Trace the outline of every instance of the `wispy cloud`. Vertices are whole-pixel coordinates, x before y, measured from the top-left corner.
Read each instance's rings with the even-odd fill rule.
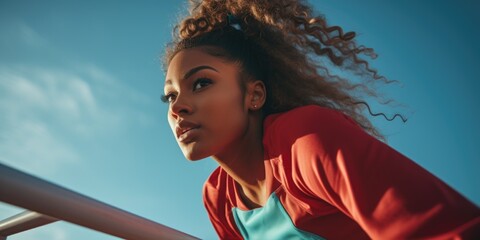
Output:
[[[47,40],[31,27],[28,25],[22,22],[21,22],[17,24],[18,31],[20,34],[20,38],[26,43],[33,46],[39,46],[47,44]]]
[[[32,25],[22,20],[18,19],[7,19],[9,18],[0,20],[0,35],[2,36],[0,39],[0,47],[11,47],[15,45],[21,45],[25,47],[41,48],[45,47],[49,47],[49,40],[32,27]]]
[[[76,164],[82,157],[75,143],[76,138],[91,138],[106,133],[119,130],[133,123],[144,123],[149,121],[148,115],[130,106],[148,102],[147,98],[123,85],[108,73],[93,65],[84,65],[70,71],[27,67],[6,67],[0,68],[0,129],[0,161],[40,174],[52,174],[66,164]]]
[[[65,164],[73,163],[78,161],[79,156],[74,148],[67,143],[63,141],[61,137],[52,132],[48,125],[38,120],[30,119],[32,120],[21,120],[15,123],[7,122],[1,129],[2,133],[0,137],[0,149],[2,149],[0,157],[0,161],[8,163],[16,167],[27,169],[32,172],[43,174],[50,174],[56,171]]]

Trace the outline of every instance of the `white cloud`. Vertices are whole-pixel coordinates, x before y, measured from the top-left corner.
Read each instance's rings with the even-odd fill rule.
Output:
[[[2,149],[0,156],[0,161],[9,163],[15,167],[21,168],[25,168],[32,172],[46,174],[50,174],[56,171],[65,164],[74,163],[79,160],[79,156],[73,148],[67,144],[58,136],[53,133],[45,123],[33,119],[31,120],[20,120],[14,123],[7,123],[3,128],[0,137],[0,149]]]
[[[40,174],[51,174],[57,171],[67,164],[77,164],[81,159],[81,152],[75,144],[75,140],[93,138],[105,133],[118,131],[130,124],[148,124],[150,116],[130,106],[137,104],[144,104],[149,100],[121,84],[112,76],[95,66],[89,65],[68,72],[42,68],[20,67],[0,68],[0,133],[0,162],[4,162],[16,167]]]
[[[126,86],[121,84],[112,76],[106,72],[92,64],[78,65],[77,68],[79,70],[86,73],[87,78],[92,79],[96,85],[100,86],[99,90],[103,90],[102,95],[113,97],[121,97],[130,101],[142,104],[148,103],[148,99],[143,95],[137,92]]]

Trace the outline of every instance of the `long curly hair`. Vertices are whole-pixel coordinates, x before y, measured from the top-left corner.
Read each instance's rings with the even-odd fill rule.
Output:
[[[314,14],[313,10],[305,1],[293,0],[190,0],[189,14],[174,29],[174,39],[167,47],[164,59],[165,71],[173,57],[181,50],[200,46],[208,53],[241,64],[243,79],[263,80],[267,91],[267,99],[263,108],[264,116],[289,110],[303,105],[314,104],[338,110],[350,116],[366,131],[381,140],[386,140],[383,136],[372,124],[364,113],[366,107],[371,115],[382,115],[388,119],[383,113],[373,114],[369,106],[362,98],[366,96],[380,98],[372,86],[378,82],[386,84],[393,82],[378,74],[361,55],[374,59],[376,55],[372,48],[357,45],[354,32],[344,32],[340,26],[329,26],[324,16]],[[355,83],[330,72],[332,67],[351,72],[359,77],[362,81]]]

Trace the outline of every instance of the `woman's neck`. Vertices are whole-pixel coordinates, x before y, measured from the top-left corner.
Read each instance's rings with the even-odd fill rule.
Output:
[[[233,144],[227,149],[220,154],[213,156],[213,157],[226,172],[240,185],[242,190],[241,194],[245,203],[252,208],[258,207],[263,205],[268,197],[265,188],[265,174],[264,155],[262,139],[263,132],[261,119],[257,118],[253,118],[249,123],[249,125],[243,137]]]

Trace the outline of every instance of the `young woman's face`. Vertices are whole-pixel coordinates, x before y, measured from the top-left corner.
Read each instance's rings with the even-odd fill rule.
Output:
[[[164,91],[165,95],[164,99],[169,102],[168,121],[175,137],[183,153],[187,159],[196,160],[210,156],[220,154],[235,146],[236,142],[244,135],[248,125],[248,108],[244,102],[245,98],[240,86],[239,73],[239,68],[238,64],[228,62],[221,58],[210,55],[198,48],[193,48],[180,51],[171,61],[167,71]]]

